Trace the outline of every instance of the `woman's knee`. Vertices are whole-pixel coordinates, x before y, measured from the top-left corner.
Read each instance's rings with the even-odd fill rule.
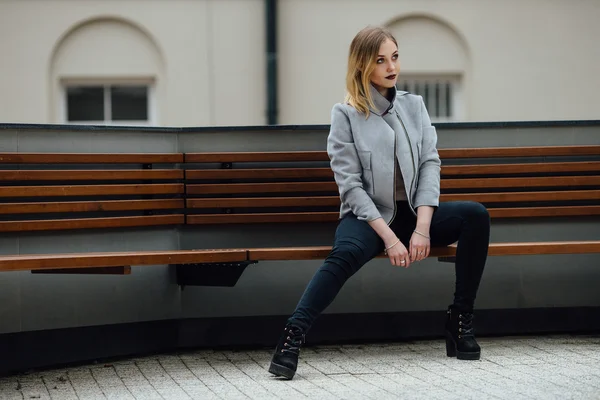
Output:
[[[334,265],[344,270],[348,275],[352,275],[368,261],[376,251],[370,248],[360,241],[351,239],[341,241],[335,244],[325,261],[325,268],[329,265]]]
[[[470,201],[465,201],[463,207],[463,217],[467,220],[476,223],[481,224],[485,224],[489,225],[490,221],[490,216],[488,211],[486,207],[482,204],[478,202]]]

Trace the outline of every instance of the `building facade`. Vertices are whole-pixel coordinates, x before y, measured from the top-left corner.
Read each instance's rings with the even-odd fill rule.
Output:
[[[0,122],[184,126],[262,125],[267,123],[268,80],[265,0],[0,0]],[[600,48],[595,39],[600,36],[600,0],[278,0],[276,13],[277,69],[277,124],[328,124],[332,105],[343,99],[348,46],[355,33],[366,25],[386,25],[398,38],[401,67],[399,87],[423,95],[434,121],[490,121],[598,119]]]

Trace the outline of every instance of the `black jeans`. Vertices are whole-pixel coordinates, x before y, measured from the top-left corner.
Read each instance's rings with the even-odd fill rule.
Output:
[[[340,221],[336,232],[332,251],[309,283],[296,308],[288,322],[296,325],[307,331],[317,318],[334,299],[346,281],[365,264],[384,250],[384,243],[367,222],[359,220],[354,215],[348,214]],[[472,309],[484,269],[488,251],[490,228],[489,214],[484,206],[476,202],[442,202],[434,212],[430,227],[431,247],[443,246],[458,242],[455,266],[456,281],[454,297],[454,304],[463,309]],[[416,225],[416,217],[410,209],[407,202],[398,202],[396,217],[390,226],[408,250],[411,236]]]

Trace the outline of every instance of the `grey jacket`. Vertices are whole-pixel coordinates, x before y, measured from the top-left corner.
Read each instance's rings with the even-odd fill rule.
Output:
[[[375,107],[368,118],[348,104],[337,104],[332,108],[331,127],[327,142],[327,150],[341,198],[340,218],[352,211],[360,220],[370,221],[381,217],[390,225],[396,213],[394,153],[398,159],[410,207],[414,212],[417,207],[424,205],[436,207],[439,205],[440,186],[440,159],[436,148],[437,142],[436,130],[432,125],[421,96],[415,95],[400,91],[396,92],[393,103],[389,101],[371,86]]]

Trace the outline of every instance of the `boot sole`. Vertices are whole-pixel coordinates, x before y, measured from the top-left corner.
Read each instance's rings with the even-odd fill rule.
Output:
[[[455,343],[452,338],[446,335],[446,351],[448,357],[455,357],[460,360],[479,360],[481,352],[461,352],[456,349]]]
[[[294,377],[295,373],[295,371],[287,367],[271,362],[269,370],[270,373],[277,376],[282,376],[289,380],[290,380]]]
[[[479,360],[480,358],[480,352],[469,353],[463,352],[458,352],[457,350],[456,354],[456,358],[460,360]]]

